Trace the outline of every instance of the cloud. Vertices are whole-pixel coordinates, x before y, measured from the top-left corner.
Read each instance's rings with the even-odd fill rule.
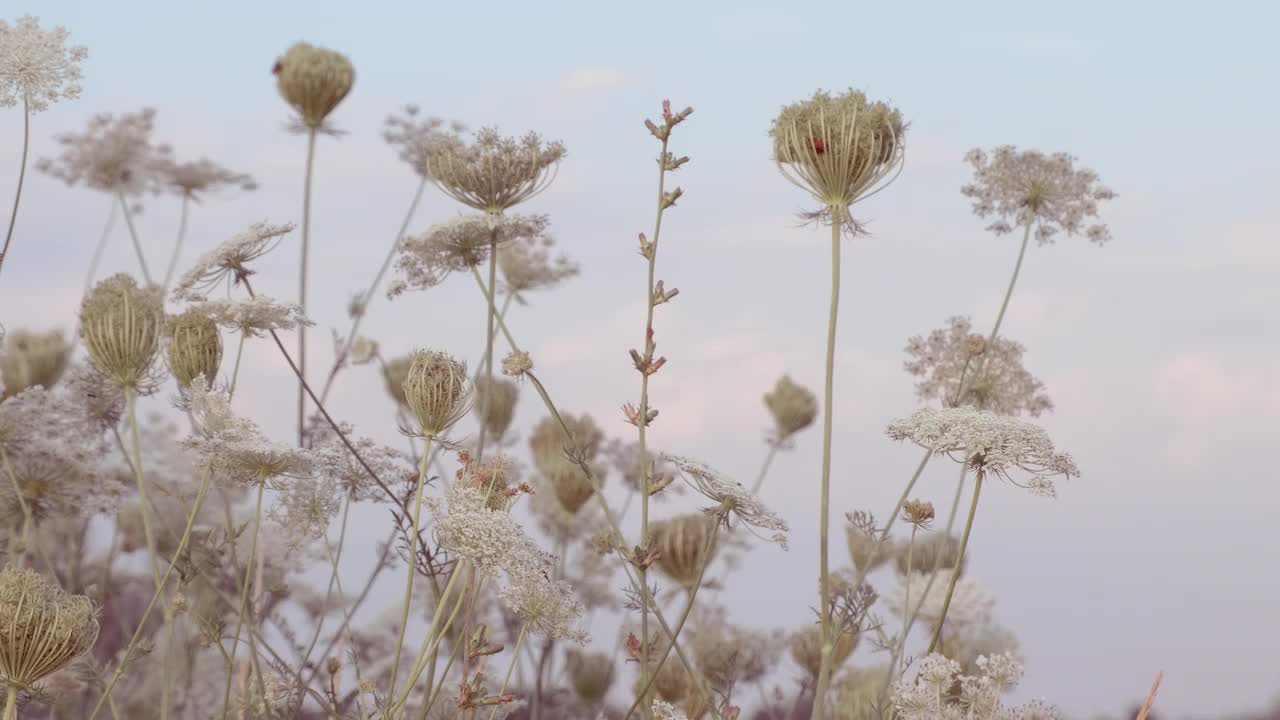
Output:
[[[597,94],[621,87],[624,82],[624,76],[620,69],[612,66],[602,65],[587,65],[571,69],[560,81],[560,91],[567,95],[584,96]]]

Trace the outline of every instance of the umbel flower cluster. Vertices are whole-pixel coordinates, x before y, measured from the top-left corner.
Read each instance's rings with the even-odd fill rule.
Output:
[[[969,552],[971,536],[1001,531],[978,507],[989,478],[1052,496],[1079,468],[1032,420],[1055,408],[1045,384],[1022,365],[1029,351],[1004,333],[1028,239],[1082,234],[1101,246],[1111,235],[1097,215],[1114,194],[1071,156],[1004,147],[969,154],[974,179],[960,191],[996,235],[1021,229],[1024,240],[996,318],[951,317],[942,328],[907,340],[905,368],[921,404],[886,425],[887,439],[902,442],[904,490],[880,474],[848,471],[855,439],[840,418],[849,390],[837,381],[839,285],[841,248],[862,233],[854,208],[903,172],[908,121],[898,107],[860,91],[816,92],[757,122],[778,170],[817,202],[802,215],[832,230],[830,267],[779,283],[808,283],[832,271],[825,372],[788,368],[743,390],[758,432],[734,434],[730,449],[666,424],[686,411],[670,372],[686,372],[687,349],[665,330],[671,303],[719,301],[693,289],[682,213],[698,193],[675,182],[693,160],[680,151],[693,110],[662,101],[659,114],[636,123],[636,136],[654,145],[658,177],[651,226],[640,229],[633,277],[607,277],[609,287],[633,287],[645,310],[624,321],[633,342],[611,355],[630,384],[584,387],[592,376],[523,330],[550,307],[544,297],[587,271],[571,256],[583,238],[551,236],[551,217],[519,207],[552,189],[567,148],[535,131],[507,137],[490,126],[448,123],[411,105],[386,120],[387,163],[405,162],[413,199],[395,236],[359,239],[355,256],[322,223],[350,199],[329,195],[323,152],[339,108],[355,104],[356,64],[342,52],[301,42],[284,49],[259,81],[293,117],[301,202],[268,220],[242,219],[239,232],[210,237],[202,201],[220,190],[256,188],[253,177],[206,158],[180,162],[171,146],[153,141],[156,111],[90,115],[85,132],[56,135],[57,155],[33,165],[68,185],[111,195],[111,214],[98,248],[82,247],[88,273],[78,311],[52,327],[19,327],[21,299],[0,309],[0,457],[0,678],[6,694],[0,718],[291,720],[845,720],[1057,717],[1051,705],[1008,703],[1031,649],[1000,621],[1004,606],[981,582],[989,567]],[[21,105],[25,119],[79,93],[86,50],[28,16],[0,23],[0,108]],[[136,200],[145,192],[174,205],[179,229],[171,243],[138,231]],[[371,252],[370,280],[331,277],[332,263],[311,263],[311,283],[326,301],[307,304],[308,257],[346,257],[353,273]],[[125,269],[100,272],[114,221],[119,213],[131,245]],[[767,627],[744,624],[743,607],[763,598],[780,609]],[[953,492],[919,480],[950,459],[962,474]],[[452,346],[444,319],[471,318],[475,348]],[[885,509],[837,508],[850,496],[901,498]],[[794,581],[813,558],[787,556],[817,543],[818,580]],[[611,410],[609,417],[557,404],[569,394]],[[334,329],[333,353],[304,336],[316,324]],[[831,511],[843,514],[845,544],[831,543]],[[441,288],[475,285],[471,303]],[[4,245],[5,267],[30,262]],[[278,261],[300,258],[296,277]],[[784,357],[817,357],[814,347]]]

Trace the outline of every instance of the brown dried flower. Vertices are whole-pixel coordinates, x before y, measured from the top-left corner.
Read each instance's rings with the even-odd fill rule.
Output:
[[[414,358],[413,354],[403,356],[391,359],[382,365],[382,373],[388,393],[402,406],[408,407],[408,403],[403,386]]]
[[[812,424],[818,414],[818,405],[816,397],[811,391],[795,382],[785,375],[777,381],[774,390],[764,396],[764,401],[774,419],[776,428],[776,441],[781,442]]]
[[[514,382],[498,378],[480,377],[475,384],[476,404],[481,410],[481,419],[488,432],[499,438],[503,436],[511,425],[519,392],[518,387]]]
[[[7,565],[0,573],[0,673],[11,686],[26,687],[64,667],[93,646],[98,634],[97,611],[90,599],[82,595],[69,595],[51,581],[33,571]]]
[[[792,659],[815,680],[819,675],[822,649],[821,626],[812,624],[796,632],[791,638],[790,648]],[[831,658],[832,672],[836,670],[850,657],[858,644],[859,634],[855,631],[846,627],[835,640]]]
[[[403,390],[407,404],[413,412],[424,435],[434,437],[448,429],[470,409],[466,366],[444,352],[416,351],[403,383]]]
[[[703,565],[711,562],[715,555],[719,543],[713,543],[708,550],[707,541],[716,520],[705,513],[690,513],[650,524],[650,530],[653,540],[652,546],[659,552],[657,563],[659,569],[682,587],[691,588],[696,585]]]
[[[550,476],[556,472],[565,461],[565,451],[567,447],[575,450],[585,462],[594,462],[604,442],[604,433],[588,414],[577,416],[567,413],[561,413],[561,418],[572,436],[566,438],[565,431],[555,417],[548,416],[537,424],[530,435],[529,442],[536,467],[545,475]]]
[[[28,388],[38,385],[47,388],[54,386],[66,370],[71,354],[71,348],[60,331],[40,333],[18,330],[9,334],[3,346],[3,352],[0,356],[0,400],[11,397]]]
[[[81,334],[93,364],[100,372],[122,388],[137,389],[147,379],[159,349],[159,341],[164,325],[163,301],[157,287],[140,288],[131,276],[121,273],[106,279],[97,284],[84,299],[81,309]]]
[[[543,191],[554,178],[554,171],[565,154],[565,148],[561,142],[546,142],[534,132],[518,139],[502,137],[493,128],[484,128],[477,132],[470,146],[459,141],[437,143],[428,149],[426,160],[430,175],[442,192],[460,203],[489,214],[499,214]]]
[[[196,377],[203,376],[211,382],[216,378],[223,352],[222,342],[216,322],[205,314],[189,310],[167,319],[165,332],[168,342],[166,358],[169,369],[180,387],[187,387]]]
[[[502,360],[502,372],[506,375],[516,377],[521,377],[528,371],[533,369],[533,363],[528,352],[522,351],[512,351]]]
[[[281,95],[299,115],[302,125],[311,130],[320,129],[328,116],[347,95],[352,87],[355,75],[353,64],[343,54],[304,43],[297,43],[288,49],[276,62],[272,72],[277,76],[277,86]]]
[[[918,528],[926,529],[935,516],[935,511],[931,502],[919,500],[913,500],[905,502],[902,509],[903,515],[905,520]]]
[[[567,668],[571,684],[579,697],[589,703],[597,703],[607,694],[615,679],[615,665],[607,654],[594,652],[589,653],[570,648],[567,655]]]

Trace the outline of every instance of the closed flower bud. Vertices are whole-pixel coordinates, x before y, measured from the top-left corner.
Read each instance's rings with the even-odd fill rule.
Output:
[[[82,595],[69,595],[51,581],[31,570],[21,569],[8,565],[0,573],[0,673],[11,687],[27,687],[63,668],[94,645],[98,634],[97,610],[90,599]]]
[[[388,393],[401,405],[407,407],[408,403],[403,386],[410,367],[415,357],[411,354],[393,359],[383,365],[382,371]]]
[[[518,388],[514,382],[496,378],[481,377],[476,384],[476,404],[481,412],[481,419],[488,432],[498,437],[503,436],[509,428],[513,418],[515,405],[518,398]]]
[[[273,71],[277,78],[277,84],[280,94],[298,113],[303,124],[308,128],[314,130],[319,128],[327,117],[348,94],[353,84],[355,75],[353,65],[344,55],[330,50],[315,47],[305,43],[296,43],[276,63]]]
[[[35,386],[50,388],[59,380],[68,365],[71,349],[61,332],[34,333],[20,330],[9,334],[3,345],[3,352],[0,356],[0,400],[13,396],[26,389]]]
[[[145,381],[158,353],[160,337],[164,326],[163,302],[159,290],[153,287],[141,288],[128,274],[117,274],[97,284],[84,300],[81,309],[81,336],[94,366],[114,383],[124,388],[136,388]]]
[[[773,391],[764,396],[764,401],[775,422],[778,441],[783,440],[812,424],[817,416],[818,406],[815,395],[807,389],[791,380],[788,376],[783,376],[777,383]]]
[[[715,520],[703,513],[692,513],[652,524],[650,528],[656,550],[660,553],[657,562],[658,567],[674,581],[686,588],[691,588],[696,584],[703,565],[710,562],[715,555],[716,545],[712,544],[708,551],[706,542]]]
[[[408,405],[414,414],[424,435],[435,436],[445,431],[468,411],[467,373],[465,365],[446,353],[427,351],[416,351],[403,383],[403,391]]]
[[[821,627],[815,623],[797,632],[791,637],[790,646],[792,659],[815,680],[819,676],[822,650]],[[834,641],[831,659],[832,671],[837,670],[852,654],[856,647],[859,636],[855,631],[845,629]]]
[[[169,318],[166,325],[166,334],[169,339],[166,358],[170,371],[180,386],[186,388],[195,378],[203,376],[210,384],[215,379],[221,362],[223,346],[216,322],[206,315],[191,310]]]
[[[568,673],[572,685],[579,698],[589,703],[596,703],[606,695],[614,682],[615,674],[615,666],[609,656],[603,653],[586,653],[572,649],[568,651],[567,662]]]

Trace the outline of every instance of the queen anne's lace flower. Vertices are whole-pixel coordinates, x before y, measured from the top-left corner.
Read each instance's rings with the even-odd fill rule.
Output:
[[[492,576],[501,570],[516,578],[548,571],[551,566],[551,557],[536,547],[533,541],[506,511],[490,509],[486,501],[488,492],[467,483],[454,483],[446,498],[425,498],[424,502],[435,519],[435,529],[441,545],[457,556],[471,561],[479,571]]]
[[[152,146],[150,138],[154,125],[155,110],[147,108],[135,113],[127,113],[116,117],[110,114],[99,114],[90,119],[88,128],[83,134],[67,133],[56,136],[55,140],[64,148],[57,159],[40,159],[34,167],[73,186],[83,183],[94,190],[131,196],[160,191],[163,176],[159,169],[170,155],[171,149],[166,145]]]
[[[238,331],[249,337],[258,337],[271,331],[291,330],[300,326],[310,326],[315,324],[303,315],[301,307],[293,303],[283,303],[260,295],[249,299],[208,301],[199,303],[193,307],[192,311],[206,315],[222,326]]]
[[[251,484],[269,483],[280,478],[311,478],[318,468],[318,458],[307,450],[273,443],[264,437],[256,424],[251,420],[237,416],[231,411],[229,393],[210,389],[206,379],[202,375],[193,380],[186,395],[186,401],[198,429],[182,443],[195,454],[197,464],[233,482]]]
[[[569,640],[580,645],[586,645],[589,636],[579,625],[585,612],[582,602],[575,597],[573,587],[564,581],[552,581],[540,573],[529,576],[514,578],[512,584],[501,593],[501,598],[510,610],[516,614],[529,632],[549,638]]]
[[[204,294],[228,277],[234,281],[252,274],[247,264],[273,250],[282,237],[294,229],[294,224],[272,225],[265,222],[254,223],[247,230],[236,235],[200,257],[191,269],[179,279],[172,292],[172,297],[179,301],[203,299]]]
[[[783,519],[764,505],[759,499],[740,484],[728,478],[701,462],[687,457],[667,455],[661,457],[676,466],[684,478],[696,491],[717,503],[718,507],[706,510],[720,516],[723,522],[727,523],[729,514],[735,516],[749,526],[773,532],[769,540],[786,548],[786,534],[789,528]]]
[[[81,91],[79,82],[82,77],[80,62],[87,57],[87,48],[78,45],[67,47],[65,43],[69,33],[65,28],[59,26],[50,31],[41,30],[35,17],[27,15],[19,18],[13,26],[0,19],[0,107],[11,107],[21,99],[32,113],[44,111],[52,101],[79,98]]]
[[[974,167],[974,181],[961,189],[962,194],[972,199],[975,214],[983,218],[993,215],[997,218],[987,229],[1002,235],[1028,222],[1035,227],[1037,241],[1043,245],[1051,242],[1054,235],[1061,231],[1073,236],[1083,231],[1090,241],[1102,246],[1112,237],[1104,224],[1096,223],[1084,228],[1083,223],[1098,216],[1099,202],[1114,199],[1115,193],[1100,184],[1097,174],[1089,169],[1075,169],[1075,157],[1065,153],[1045,154],[1032,150],[1019,152],[1014,146],[999,146],[990,155],[979,149],[970,150],[965,159]]]
[[[547,215],[503,215],[469,214],[435,225],[420,235],[406,237],[400,241],[400,255],[395,264],[401,275],[389,288],[388,297],[394,297],[408,290],[423,290],[437,285],[451,273],[465,271],[486,262],[493,242],[500,247],[516,239],[528,242],[544,233],[550,222]]]
[[[951,718],[970,720],[1046,720],[1059,717],[1056,709],[1038,700],[1016,707],[1008,708],[1001,703],[1001,694],[1016,686],[1022,674],[1022,665],[1017,659],[1005,654],[979,658],[978,665],[982,674],[978,676],[962,676],[960,665],[934,652],[919,661],[915,682],[900,680],[894,686],[892,700],[903,720],[945,720]],[[961,687],[958,697],[951,692],[956,682]]]
[[[909,440],[935,453],[944,454],[959,462],[966,462],[976,470],[995,474],[1039,494],[1053,496],[1056,492],[1051,478],[1060,475],[1071,477],[1080,474],[1070,454],[1057,452],[1046,432],[1040,427],[1018,419],[972,408],[922,408],[907,418],[894,421],[887,427],[887,434],[894,440]],[[1031,479],[1024,484],[1013,481],[1010,475],[1015,469],[1031,474]]]
[[[426,163],[430,176],[446,195],[467,206],[492,214],[498,214],[534,196],[547,187],[554,178],[554,171],[565,154],[565,148],[561,142],[544,142],[535,132],[518,139],[502,137],[493,128],[483,128],[475,134],[473,142],[468,145],[459,141],[436,143],[428,148]]]
[[[663,700],[654,698],[652,705],[652,712],[655,720],[688,720],[687,715],[675,706]]]
[[[517,302],[524,303],[523,292],[554,287],[563,281],[579,274],[579,266],[566,255],[561,254],[552,259],[550,248],[554,246],[554,239],[543,232],[532,236],[524,237],[500,247],[498,255],[498,264],[508,291],[512,293]]]
[[[458,134],[466,130],[465,126],[455,122],[450,124],[448,130],[444,129],[445,123],[442,119],[433,117],[418,119],[419,107],[412,105],[408,105],[403,109],[404,115],[391,115],[386,119],[383,137],[386,142],[398,150],[400,159],[409,164],[418,175],[425,180],[431,180],[429,161],[430,155],[442,146],[461,144]]]
[[[1020,415],[1024,413],[1034,417],[1053,408],[1053,403],[1044,390],[1044,384],[1022,366],[1024,347],[1019,343],[999,337],[992,343],[975,343],[968,317],[955,316],[949,319],[947,328],[934,330],[927,337],[917,336],[909,338],[906,351],[911,358],[903,365],[908,372],[919,379],[916,385],[917,396],[922,400],[940,400],[947,406],[971,406],[1005,415]],[[964,395],[958,398],[962,376],[964,380]],[[973,352],[978,345],[981,352]]]
[[[159,164],[159,169],[168,185],[177,193],[197,200],[201,194],[214,191],[223,186],[236,186],[245,191],[257,190],[257,184],[250,175],[235,172],[222,167],[207,158],[198,160],[180,163],[167,160]]]

